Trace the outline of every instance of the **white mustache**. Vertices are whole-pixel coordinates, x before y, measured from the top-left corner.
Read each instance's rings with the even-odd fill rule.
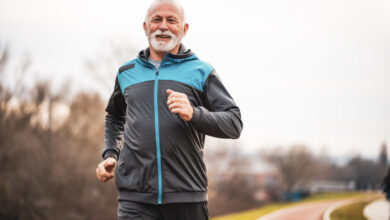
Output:
[[[157,30],[151,34],[151,37],[155,38],[157,34],[158,35],[163,35],[171,37],[171,38],[176,37],[173,33],[168,30],[166,31]]]

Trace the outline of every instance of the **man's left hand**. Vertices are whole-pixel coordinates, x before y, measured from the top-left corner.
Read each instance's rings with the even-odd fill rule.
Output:
[[[169,108],[171,112],[179,114],[180,118],[186,121],[190,121],[192,118],[194,110],[191,104],[188,99],[187,95],[183,93],[173,91],[173,90],[168,89],[167,92],[168,96],[168,100],[167,103]]]

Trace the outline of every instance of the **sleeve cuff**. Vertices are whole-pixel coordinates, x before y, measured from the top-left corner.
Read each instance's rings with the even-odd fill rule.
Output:
[[[199,122],[202,115],[202,111],[197,107],[193,107],[194,113],[193,111],[193,115],[190,121],[189,122],[195,125]]]
[[[107,151],[103,154],[103,158],[104,160],[108,158],[106,157],[112,157],[116,159],[117,160],[118,160],[118,156],[116,152],[111,150],[108,151]]]

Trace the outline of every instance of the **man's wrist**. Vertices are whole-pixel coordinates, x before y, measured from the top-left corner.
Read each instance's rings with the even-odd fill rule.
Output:
[[[194,106],[191,105],[192,111],[190,114],[190,119],[187,121],[191,121],[194,115],[195,109],[194,110]]]
[[[117,158],[113,156],[108,156],[104,159],[108,159],[111,158],[115,159],[116,162],[117,160]]]

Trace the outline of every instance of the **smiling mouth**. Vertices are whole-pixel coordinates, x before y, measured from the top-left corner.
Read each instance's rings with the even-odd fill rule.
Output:
[[[168,35],[156,35],[156,37],[161,38],[168,39],[172,38]]]

